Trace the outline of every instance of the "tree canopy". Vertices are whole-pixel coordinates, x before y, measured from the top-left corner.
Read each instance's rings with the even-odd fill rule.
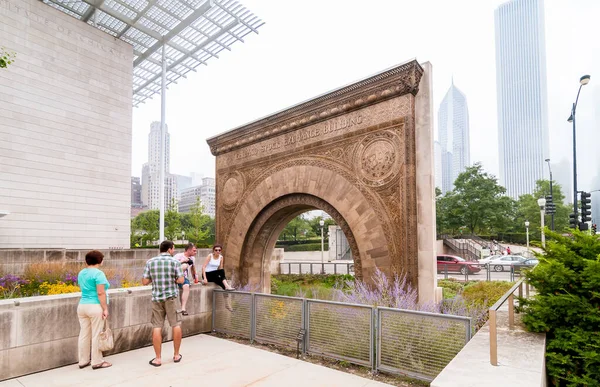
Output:
[[[525,220],[530,222],[529,230],[531,237],[537,239],[540,235],[540,210],[536,199],[550,195],[549,180],[540,180],[536,182],[536,186],[533,193],[521,195],[517,201],[505,195],[506,191],[504,187],[499,184],[496,177],[485,172],[481,164],[477,163],[460,174],[455,181],[453,190],[442,195],[440,190],[436,188],[436,217],[438,234],[446,234],[457,235],[463,231],[483,235],[495,235],[513,233],[525,234]],[[570,211],[570,204],[564,202],[565,197],[559,184],[553,182],[553,200],[556,206],[556,213],[554,217],[555,230],[561,231],[568,227],[568,215]],[[550,215],[545,216],[545,225],[550,226]]]

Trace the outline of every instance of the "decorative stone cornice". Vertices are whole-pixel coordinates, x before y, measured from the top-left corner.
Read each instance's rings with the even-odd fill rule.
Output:
[[[418,86],[424,70],[415,59],[350,85],[346,86],[274,114],[208,139],[211,152],[215,156],[235,150],[275,136],[290,132],[309,125],[363,108],[382,101],[409,93],[416,95],[418,91]]]

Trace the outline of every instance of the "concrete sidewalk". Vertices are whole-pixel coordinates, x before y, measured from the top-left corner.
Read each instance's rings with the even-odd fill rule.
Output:
[[[81,371],[76,364],[1,382],[0,387],[65,386],[145,386],[182,386],[188,384],[223,387],[254,386],[317,386],[372,387],[389,385],[267,351],[206,335],[198,335],[183,339],[181,352],[183,356],[181,363],[173,363],[172,358],[173,347],[171,342],[163,344],[163,366],[155,368],[147,364],[154,356],[152,346],[111,356],[105,359],[114,365],[108,369],[92,370],[90,366]]]

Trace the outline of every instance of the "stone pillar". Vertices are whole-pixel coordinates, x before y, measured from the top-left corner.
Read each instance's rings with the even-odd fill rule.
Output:
[[[432,66],[428,61],[420,65],[425,69],[419,85],[419,91],[416,97],[415,108],[415,137],[417,174],[416,179],[417,193],[418,276],[418,290],[420,302],[438,301],[436,294],[440,293],[437,289],[437,267],[435,246],[436,236],[436,226],[434,158],[433,144],[434,140],[433,126]]]

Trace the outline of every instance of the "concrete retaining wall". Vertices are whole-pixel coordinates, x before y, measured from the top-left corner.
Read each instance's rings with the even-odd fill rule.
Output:
[[[10,378],[76,363],[79,326],[76,310],[80,299],[80,293],[15,299],[0,300],[0,381]],[[109,317],[115,340],[115,348],[104,355],[122,352],[151,345],[151,286],[136,288],[109,290]],[[184,336],[212,331],[212,290],[217,286],[210,284],[206,286],[192,286],[187,307],[189,316],[185,316],[182,327]],[[171,330],[166,323],[162,333],[166,340],[171,340]]]
[[[89,250],[47,249],[0,249],[0,273],[19,275],[23,275],[25,268],[29,265],[44,262],[51,262],[64,263],[65,265],[74,264],[79,265],[85,262],[85,255]],[[112,267],[129,269],[137,271],[141,274],[147,260],[159,254],[157,249],[125,249],[121,250],[100,250],[105,255],[103,266],[108,268]],[[274,248],[271,260],[271,273],[276,274],[279,269],[279,264],[283,259],[283,248]],[[196,257],[196,261],[199,268],[203,263],[205,258],[213,250],[208,249],[198,249]],[[180,249],[176,252],[181,252],[184,250]]]

